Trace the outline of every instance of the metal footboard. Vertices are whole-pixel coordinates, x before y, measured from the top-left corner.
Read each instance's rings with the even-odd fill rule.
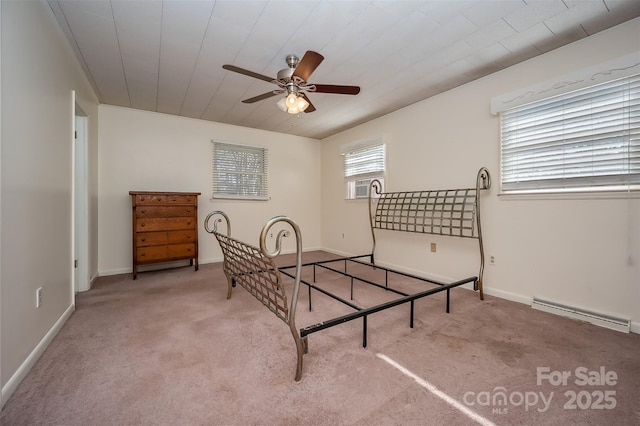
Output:
[[[223,254],[223,269],[227,279],[228,287],[227,300],[232,296],[232,288],[238,284],[244,288],[278,317],[288,325],[295,342],[297,357],[295,381],[299,381],[302,373],[303,355],[307,351],[306,338],[301,338],[295,323],[295,316],[299,290],[302,248],[302,241],[299,227],[291,218],[284,216],[277,216],[268,221],[264,226],[260,235],[260,248],[253,246],[231,237],[231,225],[228,217],[223,211],[215,211],[208,214],[205,220],[205,230],[214,235],[219,243]],[[294,231],[296,239],[296,268],[293,292],[289,304],[280,272],[272,259],[280,254],[282,238],[289,236],[289,231],[281,230],[278,234],[276,239],[275,250],[271,251],[266,247],[266,239],[273,225],[280,222],[287,223]],[[226,235],[217,230],[218,225],[224,219],[226,223]],[[210,226],[210,220],[213,220],[213,226]]]

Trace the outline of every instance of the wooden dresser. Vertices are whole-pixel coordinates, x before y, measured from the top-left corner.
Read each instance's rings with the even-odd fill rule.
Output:
[[[195,270],[198,271],[198,230],[197,209],[199,192],[166,192],[130,191],[132,202],[133,280],[137,278],[137,269],[138,265],[190,259],[190,265],[195,265]]]

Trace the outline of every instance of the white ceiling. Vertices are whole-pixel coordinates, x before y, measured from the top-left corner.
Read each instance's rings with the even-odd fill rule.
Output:
[[[49,4],[102,103],[207,120],[322,139],[333,134],[639,16],[640,0],[366,0],[300,0],[296,1],[274,0],[48,0]],[[361,86],[361,92],[357,96],[314,93],[308,94],[317,111],[291,116],[276,107],[277,96],[249,105],[240,101],[278,88],[274,84],[221,69],[223,64],[230,64],[274,77],[279,70],[286,67],[285,57],[290,54],[302,55],[308,50],[315,50],[326,58],[309,79],[309,83]]]

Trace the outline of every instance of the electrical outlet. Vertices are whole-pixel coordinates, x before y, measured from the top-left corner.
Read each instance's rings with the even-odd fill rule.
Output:
[[[42,303],[42,287],[39,287],[36,291],[36,308],[39,308]]]
[[[436,252],[437,246],[436,248],[436,243],[431,243],[430,246],[430,251],[434,253]]]
[[[496,263],[496,261],[495,256],[490,256],[490,263],[491,265],[495,265]]]
[[[343,232],[341,235],[341,236],[344,240],[345,235]]]

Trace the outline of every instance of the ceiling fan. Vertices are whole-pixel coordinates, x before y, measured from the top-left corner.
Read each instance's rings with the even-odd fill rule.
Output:
[[[254,103],[286,92],[287,96],[276,103],[283,111],[293,114],[304,112],[309,113],[315,111],[315,107],[313,106],[306,93],[310,92],[355,95],[360,92],[360,87],[356,86],[317,84],[311,84],[306,81],[324,59],[319,53],[312,51],[307,51],[301,59],[294,55],[287,55],[286,60],[288,67],[278,71],[276,79],[232,65],[223,65],[224,69],[276,84],[280,88],[242,101],[244,103]]]

